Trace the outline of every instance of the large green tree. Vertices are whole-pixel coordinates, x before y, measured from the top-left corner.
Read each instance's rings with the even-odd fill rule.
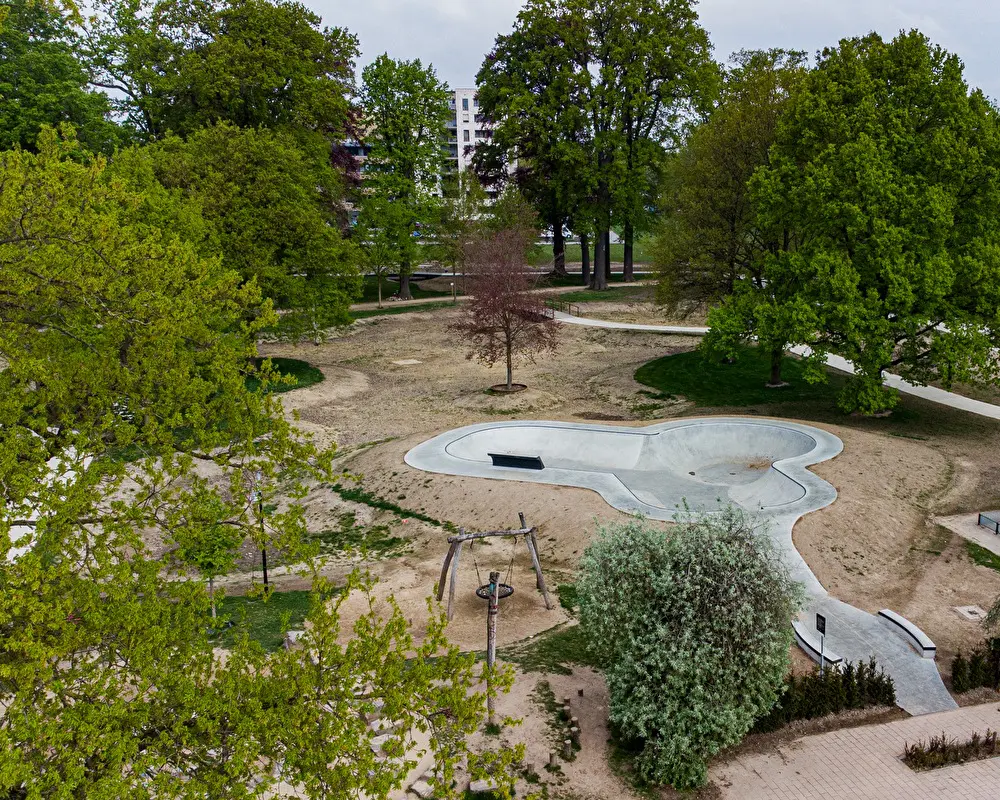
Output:
[[[106,95],[88,90],[88,73],[74,51],[77,40],[70,22],[60,9],[41,3],[18,0],[8,5],[0,29],[0,149],[5,150],[18,146],[32,150],[42,126],[70,123],[76,127],[78,138],[92,150],[109,153],[121,139],[121,130],[109,120],[110,104]]]
[[[595,226],[595,288],[606,288],[610,261],[610,227],[619,225],[626,243],[626,279],[632,276],[632,239],[648,218],[647,209],[665,149],[675,144],[685,116],[697,110],[714,90],[715,74],[707,33],[699,26],[692,4],[684,0],[531,0],[520,13],[513,34],[500,38],[479,73],[490,117],[498,126],[501,141],[512,148],[516,159],[524,154],[530,174],[528,197],[536,201],[545,220],[587,219]]]
[[[482,696],[473,692],[473,664],[447,646],[435,614],[421,643],[413,642],[400,609],[365,613],[349,632],[340,630],[340,608],[347,594],[317,578],[303,648],[270,654],[243,636],[224,654],[212,634],[209,599],[201,581],[167,582],[157,544],[184,539],[196,527],[225,524],[243,536],[257,535],[248,474],[279,509],[268,516],[266,536],[294,548],[305,530],[302,502],[309,480],[330,478],[330,452],[321,452],[289,423],[273,393],[247,388],[256,328],[274,320],[255,286],[200,250],[205,228],[196,205],[148,176],[120,175],[100,158],[90,159],[75,143],[43,130],[37,155],[21,151],[0,153],[0,360],[0,678],[0,796],[23,798],[245,798],[266,796],[282,781],[306,797],[384,797],[403,780],[411,760],[401,758],[419,728],[431,733],[442,797],[453,793],[453,768],[464,749],[464,734],[481,720]],[[379,747],[368,719],[381,712],[388,737]],[[371,594],[371,584],[354,578],[346,590]]]
[[[353,67],[358,51],[357,38],[342,29],[322,27],[321,18],[302,4],[285,0],[197,0],[183,3],[172,0],[98,0],[86,28],[87,54],[95,72],[94,84],[115,92],[120,110],[143,136],[156,139],[170,132],[181,135],[224,121],[240,127],[292,127],[321,132],[332,141],[341,141],[350,130],[354,113],[349,99],[354,87]]]
[[[754,175],[753,188],[762,225],[795,230],[799,245],[766,257],[762,285],[790,287],[790,294],[771,304],[778,313],[800,314],[805,308],[816,318],[811,330],[799,329],[797,339],[813,346],[815,364],[832,352],[852,360],[857,370],[839,399],[842,409],[876,414],[892,407],[897,397],[882,387],[883,372],[892,369],[914,382],[993,381],[998,378],[994,352],[1000,341],[999,221],[994,211],[1000,201],[1000,143],[997,111],[979,90],[970,91],[964,80],[961,61],[913,30],[885,43],[877,34],[845,41],[823,52],[816,67],[804,78],[779,121],[770,164]],[[730,323],[735,331],[744,315],[734,303]]]
[[[357,249],[341,235],[345,193],[344,180],[330,165],[323,137],[280,130],[241,129],[226,123],[195,131],[185,139],[174,136],[122,155],[121,162],[148,162],[158,180],[168,188],[181,190],[200,207],[201,213],[214,229],[214,240],[226,266],[237,271],[246,280],[254,279],[266,297],[283,310],[282,327],[292,332],[316,335],[324,328],[349,322],[348,305],[360,295]]]
[[[686,790],[705,783],[707,760],[722,748],[739,742],[757,718],[774,704],[786,673],[792,634],[790,623],[800,594],[765,531],[740,512],[731,509],[687,521],[666,533],[639,520],[605,527],[585,552],[578,584],[582,624],[589,646],[600,661],[609,686],[609,719],[626,746],[638,746],[637,766],[644,779]]]
[[[365,67],[362,75],[361,104],[363,111],[364,140],[369,149],[364,165],[360,215],[363,229],[380,229],[391,242],[399,261],[400,299],[410,299],[409,280],[413,267],[422,257],[423,233],[430,231],[439,214],[440,196],[447,122],[450,117],[447,86],[439,81],[432,66],[424,67],[419,60],[395,60],[384,54]]]

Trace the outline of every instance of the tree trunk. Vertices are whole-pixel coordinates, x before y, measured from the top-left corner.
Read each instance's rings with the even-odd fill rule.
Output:
[[[410,265],[407,261],[400,265],[400,270],[399,279],[400,287],[398,293],[399,300],[408,300],[412,299],[410,287]]]
[[[769,386],[776,387],[782,385],[782,364],[784,352],[782,348],[776,348],[771,351],[770,377]]]
[[[582,274],[582,285],[589,286],[591,282],[590,265],[589,236],[583,232],[579,237],[580,239],[582,266],[581,270]]]
[[[508,391],[512,391],[512,346],[510,341],[508,340],[506,347],[506,358],[507,380],[507,387]]]
[[[608,285],[607,274],[604,267],[605,263],[606,247],[607,239],[602,231],[596,232],[594,256],[594,279],[593,288],[596,290],[606,290]]]
[[[216,610],[216,606],[214,594],[214,577],[210,576],[208,580],[209,584],[209,588],[211,607],[211,614],[213,619],[217,618]]]
[[[566,276],[565,251],[565,242],[561,220],[553,222],[553,274],[561,276]]]
[[[624,229],[624,246],[623,269],[623,282],[634,282],[633,250],[634,238],[634,229],[631,223],[627,223]]]
[[[380,310],[382,307],[382,274],[378,272],[376,276],[377,281],[377,285],[378,301],[377,306]]]
[[[605,289],[610,282],[612,276],[611,265],[611,251],[610,230],[605,230],[603,234],[604,240],[604,259]]]

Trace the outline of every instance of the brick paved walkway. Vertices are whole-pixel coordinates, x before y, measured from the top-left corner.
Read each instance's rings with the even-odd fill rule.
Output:
[[[860,727],[800,738],[767,754],[748,755],[710,769],[710,777],[722,790],[722,798],[737,800],[936,800],[995,800],[1000,797],[1000,757],[920,773],[912,771],[899,760],[905,743],[943,733],[964,741],[973,731],[1000,730],[1000,710],[996,702],[947,712],[924,715],[891,723]]]

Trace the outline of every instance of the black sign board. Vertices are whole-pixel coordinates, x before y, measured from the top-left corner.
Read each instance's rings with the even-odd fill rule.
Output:
[[[823,615],[816,613],[816,628],[819,633],[825,635],[826,631],[826,619]]]

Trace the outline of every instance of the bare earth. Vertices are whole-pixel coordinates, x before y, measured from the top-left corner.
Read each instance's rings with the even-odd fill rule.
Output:
[[[502,368],[490,369],[467,359],[464,346],[447,327],[461,312],[449,310],[374,318],[357,324],[352,332],[321,345],[268,344],[263,354],[301,358],[321,368],[327,378],[322,384],[283,395],[288,413],[298,413],[303,428],[339,446],[341,468],[360,478],[364,490],[399,505],[470,530],[516,527],[518,510],[539,530],[540,556],[549,587],[571,580],[576,564],[598,524],[624,517],[594,493],[580,489],[429,474],[406,467],[402,457],[410,447],[440,432],[471,423],[501,419],[603,420],[639,425],[679,415],[703,413],[684,400],[666,401],[654,409],[632,376],[636,368],[654,358],[695,346],[689,338],[565,326],[558,354],[515,369],[515,379],[531,388],[515,396],[492,397],[482,390],[502,379]],[[952,655],[981,641],[982,631],[951,609],[959,604],[989,607],[1000,592],[1000,573],[971,563],[962,539],[934,522],[933,517],[997,506],[995,453],[1000,442],[1000,425],[961,417],[946,433],[914,432],[914,439],[884,434],[875,424],[847,419],[836,425],[805,421],[831,430],[845,442],[843,455],[814,469],[840,492],[835,504],[799,521],[794,541],[815,573],[834,596],[871,611],[889,607],[918,623],[939,646],[938,664],[947,679]],[[521,675],[500,711],[524,719],[523,726],[501,734],[529,744],[528,759],[556,789],[573,798],[633,796],[608,765],[605,698],[601,676],[579,668],[572,676],[549,676],[558,698],[585,688],[580,713],[585,747],[575,762],[562,764],[563,778],[541,770],[549,749],[544,733],[548,715],[530,697],[542,675]],[[532,636],[568,618],[563,609],[546,610],[535,588],[524,542],[497,540],[463,552],[450,639],[471,651],[485,648],[485,607],[472,591],[492,568],[506,575],[511,563],[515,595],[501,606],[500,645]],[[426,619],[425,599],[433,592],[447,547],[445,529],[344,501],[328,488],[319,487],[308,497],[310,524],[317,530],[331,527],[343,511],[355,511],[362,524],[384,524],[411,543],[406,555],[365,565],[381,580],[380,594],[392,593],[419,631]],[[647,322],[652,313],[641,304],[591,309],[598,314]],[[331,574],[345,573],[356,563],[346,558],[330,566]],[[246,575],[231,578],[231,590],[239,591]],[[296,576],[277,576],[276,583],[295,584]],[[808,664],[796,656],[798,670]]]

